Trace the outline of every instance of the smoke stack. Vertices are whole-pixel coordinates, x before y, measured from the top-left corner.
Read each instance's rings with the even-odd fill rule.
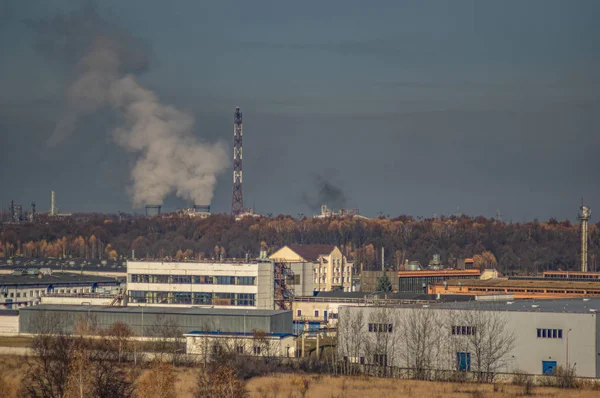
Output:
[[[51,216],[55,216],[56,215],[55,200],[55,192],[53,191],[51,191],[51,201],[50,214]]]
[[[581,221],[581,272],[588,272],[588,226],[589,220],[591,216],[591,208],[583,205],[583,202],[580,208],[580,213],[579,217]]]

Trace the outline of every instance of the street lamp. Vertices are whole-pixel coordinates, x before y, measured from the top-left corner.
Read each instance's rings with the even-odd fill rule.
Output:
[[[569,329],[566,334],[566,360],[567,372],[569,369],[569,341],[568,343],[569,332],[573,329]]]

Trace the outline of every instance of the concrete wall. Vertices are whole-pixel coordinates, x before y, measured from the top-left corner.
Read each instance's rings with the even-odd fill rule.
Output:
[[[16,311],[10,311],[0,310],[0,335],[14,335],[19,333],[19,313]]]
[[[234,335],[224,335],[220,336],[210,335],[188,335],[186,338],[186,353],[201,356],[208,356],[212,354],[214,345],[217,345],[229,351],[242,355],[261,356],[284,357],[293,357],[295,354],[295,336],[280,337],[274,336],[266,336],[265,340],[257,341],[253,335],[244,336]],[[259,346],[259,350],[254,349]]]
[[[300,276],[300,284],[293,285],[295,297],[302,296],[313,296],[314,289],[313,288],[313,263],[307,262],[299,262],[297,263],[291,263],[291,268],[294,274]]]
[[[598,321],[595,313],[566,313],[503,311],[492,312],[501,318],[508,332],[514,333],[515,338],[513,350],[505,357],[505,364],[500,371],[511,372],[518,370],[531,374],[542,374],[542,361],[556,361],[558,366],[565,366],[567,353],[567,335],[569,362],[571,366],[575,364],[577,376],[596,377],[600,376],[598,364]],[[462,310],[448,310],[421,308],[416,309],[406,308],[387,308],[386,320],[393,325],[393,333],[389,333],[390,348],[388,365],[406,367],[402,354],[402,320],[410,316],[412,311],[432,311],[438,313],[439,318],[447,321],[438,327],[447,340],[445,351],[436,357],[436,367],[442,369],[453,369],[456,353],[447,352],[451,344],[460,344],[459,340],[465,336],[452,336],[450,332],[452,319],[460,319]],[[378,333],[369,332],[368,323],[379,317],[383,310],[376,307],[340,307],[339,322],[343,322],[344,317],[354,317],[359,312],[363,312],[364,322],[360,335],[365,341],[373,341]],[[537,328],[544,329],[562,329],[563,339],[537,338]],[[350,334],[357,332],[340,329],[339,333],[341,341],[340,347],[344,346],[344,341],[349,341]],[[368,357],[369,353],[364,348],[359,356]],[[441,355],[447,355],[447,360],[442,360]]]
[[[261,309],[275,309],[274,296],[274,266],[273,262],[266,262],[264,263],[259,263],[257,273],[257,286],[255,287],[257,296],[256,297],[256,308]]]

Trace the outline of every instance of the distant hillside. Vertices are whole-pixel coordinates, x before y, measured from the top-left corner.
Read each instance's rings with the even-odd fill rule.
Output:
[[[555,221],[509,224],[482,217],[444,217],[433,219],[415,219],[409,216],[403,216],[392,219],[363,219],[351,218],[321,219],[305,218],[299,221],[288,216],[249,218],[237,222],[227,215],[214,215],[204,220],[185,218],[164,218],[120,220],[116,217],[95,214],[84,218],[57,220],[45,223],[0,226],[0,257],[21,255],[27,257],[69,256],[87,258],[104,258],[129,257],[134,249],[137,257],[183,258],[214,257],[218,256],[243,258],[247,253],[256,257],[262,244],[272,251],[283,245],[291,243],[314,243],[339,245],[346,254],[367,269],[380,267],[381,246],[385,247],[385,262],[393,267],[407,260],[417,260],[426,266],[434,254],[439,254],[443,264],[454,265],[459,258],[473,257],[478,266],[497,266],[500,271],[533,273],[545,270],[563,269],[574,270],[579,268],[580,237],[578,224]],[[589,259],[590,269],[600,268],[600,223],[590,225]]]

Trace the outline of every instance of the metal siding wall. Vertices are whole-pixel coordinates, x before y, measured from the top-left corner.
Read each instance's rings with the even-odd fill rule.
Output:
[[[288,311],[271,316],[252,314],[253,310],[248,310],[248,315],[201,315],[179,314],[164,314],[163,319],[173,319],[179,326],[184,333],[196,330],[200,331],[204,330],[228,332],[243,332],[245,324],[247,334],[255,329],[264,331],[268,333],[292,333],[292,313]],[[123,322],[131,327],[137,336],[145,336],[150,328],[157,323],[160,314],[148,313],[115,312],[95,311],[91,310],[90,315],[96,318],[99,327],[104,329],[108,328],[117,321]],[[87,318],[87,311],[45,310],[56,316],[64,317],[67,331],[71,332],[79,317]],[[24,333],[33,333],[32,326],[32,321],[39,312],[36,307],[21,312],[19,317],[20,331]]]

